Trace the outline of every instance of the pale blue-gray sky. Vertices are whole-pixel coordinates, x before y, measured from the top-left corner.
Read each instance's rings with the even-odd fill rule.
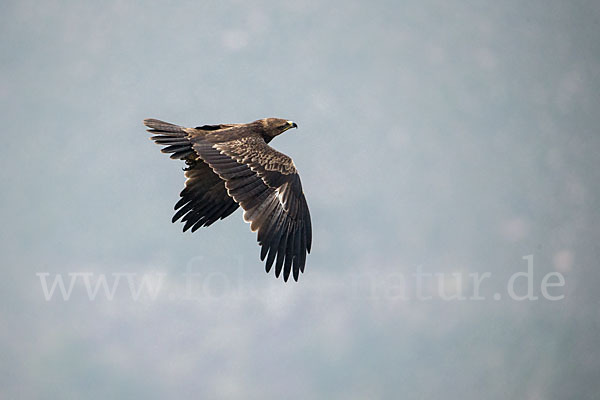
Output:
[[[3,274],[0,283],[0,397],[20,399],[223,398],[592,399],[600,393],[599,314],[600,116],[600,7],[593,1],[411,1],[334,1],[107,2],[5,1],[0,7],[0,111],[3,130],[0,162],[1,196],[0,258]],[[168,159],[148,140],[140,121],[149,116],[188,126],[224,122],[245,122],[269,116],[293,119],[301,127],[276,139],[272,145],[295,159],[313,216],[314,246],[299,283],[284,283],[264,273],[256,240],[239,212],[207,229],[186,235],[169,218],[183,184],[182,164]],[[67,302],[57,295],[45,301],[39,272],[68,277],[67,273],[120,274],[165,274],[158,297],[131,300],[124,275],[113,300],[87,298],[82,274]],[[507,284],[513,274],[527,270],[527,255],[533,255],[534,302],[508,299]],[[418,272],[442,274],[448,293],[461,292],[467,300],[443,301],[433,277],[424,283],[431,300],[417,298],[418,284],[412,275]],[[550,302],[539,291],[545,274],[560,272],[566,283],[550,291],[566,298]],[[481,286],[482,300],[472,300],[473,284],[466,276],[492,274]],[[527,286],[521,278],[515,290],[525,294]],[[198,274],[190,285],[185,271]],[[464,278],[460,286],[452,273]]]

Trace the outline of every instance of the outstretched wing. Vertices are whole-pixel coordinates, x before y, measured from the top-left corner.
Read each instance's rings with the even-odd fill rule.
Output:
[[[185,175],[186,177],[185,187],[180,194],[181,198],[174,207],[177,211],[173,217],[171,222],[176,222],[179,218],[184,224],[183,230],[184,232],[191,228],[192,233],[202,226],[209,226],[218,220],[228,216],[236,210],[239,206],[228,194],[223,180],[216,174],[212,170],[208,165],[201,160],[190,162],[190,167],[186,169]]]
[[[172,219],[172,223],[179,219],[184,223],[183,232],[191,228],[192,232],[203,226],[208,226],[220,219],[227,217],[236,210],[239,206],[228,194],[223,180],[204,162],[199,158],[192,147],[192,143],[188,134],[183,127],[152,119],[148,119],[143,121],[149,132],[154,135],[150,138],[163,147],[162,152],[171,153],[171,158],[185,160],[188,166],[185,171],[186,180],[185,187],[180,194],[181,198],[174,207],[176,212]]]
[[[206,136],[192,139],[194,150],[225,182],[228,193],[244,210],[244,220],[251,223],[251,230],[258,232],[258,241],[261,247],[261,260],[266,259],[266,271],[269,272],[275,262],[275,274],[278,278],[283,270],[283,279],[287,282],[291,271],[296,282],[300,272],[304,272],[306,253],[310,252],[312,237],[310,214],[303,192],[300,178],[292,161],[289,157],[268,146],[262,138],[257,136],[246,137],[224,142],[214,143]]]

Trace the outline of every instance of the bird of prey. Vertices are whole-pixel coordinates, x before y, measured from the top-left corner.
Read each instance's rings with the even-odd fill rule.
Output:
[[[291,158],[267,145],[273,138],[292,128],[297,128],[297,124],[289,120],[274,118],[267,118],[244,124],[205,125],[194,128],[187,128],[154,119],[144,119],[144,124],[152,135],[151,140],[164,147],[161,152],[171,153],[171,158],[184,160],[188,166],[185,170],[185,186],[176,205],[172,222],[179,220],[184,223],[183,231],[194,231],[203,226],[208,226],[228,216],[241,206],[244,211],[243,217],[253,231],[257,231],[257,239],[261,247],[261,260],[266,260],[265,269],[268,274],[274,264],[276,278],[283,272],[283,280],[287,281],[292,271],[294,281],[298,280],[299,273],[304,271],[307,252],[310,253],[312,237],[310,215],[298,173]]]

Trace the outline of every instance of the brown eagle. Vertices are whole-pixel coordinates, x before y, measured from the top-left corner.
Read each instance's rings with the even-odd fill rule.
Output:
[[[297,124],[291,121],[275,118],[267,118],[244,124],[205,125],[194,128],[186,128],[154,119],[145,119],[144,123],[156,143],[163,146],[162,153],[172,153],[170,158],[184,160],[188,167],[184,169],[186,178],[185,186],[180,194],[181,198],[176,204],[172,222],[179,220],[184,223],[183,231],[194,231],[203,226],[207,226],[230,215],[240,206],[244,211],[243,218],[258,235],[257,239],[261,247],[261,260],[266,260],[266,273],[270,271],[274,263],[276,278],[283,272],[283,280],[287,281],[292,271],[295,281],[305,268],[306,254],[310,252],[312,237],[310,216],[299,176],[291,158],[267,145],[272,139],[291,128],[297,128]]]

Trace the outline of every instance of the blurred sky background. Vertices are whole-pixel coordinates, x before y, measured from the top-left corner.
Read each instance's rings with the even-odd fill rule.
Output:
[[[0,231],[0,398],[5,399],[319,398],[494,399],[597,399],[600,392],[600,302],[598,269],[600,229],[600,6],[595,1],[295,1],[104,1],[3,1],[0,7],[1,224]],[[225,122],[246,122],[272,116],[293,119],[300,127],[277,138],[271,145],[295,159],[313,217],[313,250],[298,284],[265,274],[255,237],[238,212],[205,230],[184,234],[170,219],[184,181],[181,162],[170,160],[149,139],[140,121],[148,116],[188,126]],[[159,296],[131,299],[123,282],[112,301],[101,296],[90,302],[80,281],[67,302],[57,295],[46,302],[38,274],[94,273],[166,274]],[[417,299],[411,275],[418,271],[443,274],[451,292],[472,296],[472,284],[457,285],[450,274],[493,274],[480,288],[485,300],[445,301],[436,295],[435,280],[426,284],[432,300]],[[508,299],[505,288],[512,274],[527,270],[527,255],[533,255],[535,302]],[[540,296],[540,281],[549,272],[561,272],[566,284],[551,291],[566,298],[552,302]],[[187,298],[186,270],[198,274]],[[399,296],[403,276],[407,295]]]

